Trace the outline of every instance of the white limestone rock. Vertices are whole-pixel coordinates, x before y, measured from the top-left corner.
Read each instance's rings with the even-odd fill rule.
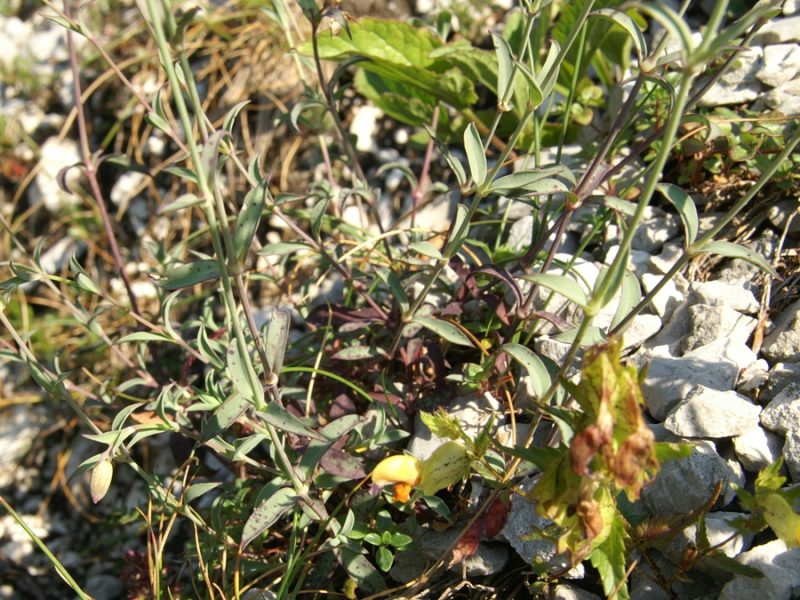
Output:
[[[796,16],[774,19],[768,23],[758,31],[754,38],[754,43],[764,46],[794,42],[800,42],[800,15]]]
[[[731,308],[723,306],[713,306],[702,304],[696,304],[689,307],[690,333],[683,341],[684,352],[690,351],[696,348],[713,342],[719,339],[724,339],[735,343],[746,344],[757,324],[757,320],[751,317],[745,316]]]
[[[736,389],[740,392],[751,392],[763,386],[769,380],[769,364],[763,359],[759,359],[741,372],[739,376]]]
[[[775,320],[774,326],[763,342],[762,352],[771,362],[800,362],[800,299],[782,311]]]
[[[757,569],[765,575],[761,578],[755,578],[737,575],[724,586],[719,597],[720,600],[791,600],[794,591],[800,586],[800,548],[787,549],[785,543],[779,540],[775,540],[756,547],[736,557],[737,562]]]
[[[734,448],[737,458],[745,470],[752,472],[758,472],[776,461],[781,455],[783,440],[778,436],[761,427],[757,427],[733,439]]]
[[[800,47],[796,44],[774,44],[764,47],[763,60],[763,65],[756,75],[761,82],[770,87],[776,87],[787,81],[792,80],[800,70]]]
[[[78,146],[74,140],[68,139],[60,140],[52,136],[41,145],[40,152],[41,168],[28,191],[28,197],[31,204],[42,202],[48,211],[55,214],[66,208],[77,206],[80,202],[79,196],[66,192],[59,187],[56,179],[62,168],[75,165],[81,161]],[[80,177],[79,169],[70,169],[66,179],[67,185],[73,190]]]
[[[756,314],[759,308],[759,304],[752,292],[724,281],[716,280],[704,282],[692,282],[689,294],[689,301],[694,304],[703,304],[711,306],[724,306],[745,314]]]
[[[678,288],[675,278],[666,282],[665,284],[654,297],[652,303],[653,308],[657,314],[665,320],[669,320],[672,313],[685,299],[685,295]],[[646,273],[642,275],[641,279],[644,291],[648,293],[652,290],[659,284],[663,277],[662,275]]]
[[[786,436],[783,448],[783,457],[790,474],[792,481],[796,483],[800,483],[800,431],[795,429],[788,432]]]
[[[758,418],[761,408],[751,402],[746,398],[732,391],[719,391],[699,385],[690,390],[686,398],[675,406],[664,421],[664,426],[678,436],[690,438],[722,438],[738,436],[758,427]]]
[[[769,380],[766,388],[762,390],[760,398],[764,400],[770,400],[783,390],[788,385],[792,383],[796,383],[800,384],[800,363],[789,363],[779,362],[772,367],[769,372]]]
[[[634,235],[631,245],[631,249],[652,253],[660,249],[664,243],[674,238],[679,234],[680,228],[677,217],[654,206],[648,206],[645,210],[644,217]]]
[[[759,46],[754,46],[746,49],[737,56],[733,64],[709,89],[700,100],[701,106],[719,106],[740,104],[755,101],[762,92],[762,85],[756,76],[762,67],[763,50]]]
[[[800,383],[794,383],[785,387],[780,393],[775,396],[763,410],[760,416],[761,423],[767,429],[779,434],[784,435],[793,430],[800,430]]]

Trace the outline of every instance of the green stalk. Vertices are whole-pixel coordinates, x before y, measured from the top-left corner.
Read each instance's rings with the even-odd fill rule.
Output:
[[[176,106],[186,137],[192,163],[196,173],[201,196],[205,201],[205,211],[215,255],[218,263],[225,307],[234,332],[238,351],[245,365],[256,408],[261,410],[264,404],[262,388],[252,364],[233,292],[231,280],[225,258],[220,232],[225,239],[225,245],[229,250],[229,254],[235,261],[235,252],[230,252],[233,246],[228,229],[220,227],[215,212],[221,208],[220,216],[224,218],[225,212],[220,198],[214,195],[209,187],[206,170],[202,162],[199,149],[193,135],[193,126],[189,113],[172,60],[169,46],[164,34],[163,24],[154,0],[145,0],[145,4],[161,59],[162,64],[166,72]],[[287,455],[281,439],[276,429],[270,424],[265,425],[282,468],[289,477],[295,490],[303,497],[307,492],[307,488],[298,477]]]

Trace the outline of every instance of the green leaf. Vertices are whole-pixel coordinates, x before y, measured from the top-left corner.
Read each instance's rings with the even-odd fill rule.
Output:
[[[552,382],[550,375],[546,367],[540,358],[529,348],[520,344],[512,343],[503,344],[500,349],[516,360],[527,370],[534,388],[537,398],[541,398],[549,388]]]
[[[638,279],[634,273],[629,271],[625,271],[622,282],[622,289],[619,303],[614,316],[610,325],[610,329],[615,328],[617,324],[621,322],[641,300],[642,296],[640,285]]]
[[[258,254],[266,256],[280,256],[293,253],[302,250],[308,250],[312,249],[309,245],[301,242],[278,242],[269,244],[259,249]]]
[[[451,343],[466,346],[473,347],[473,343],[457,326],[452,323],[432,317],[419,316],[414,319],[414,322],[419,324],[432,331]]]
[[[678,43],[679,50],[683,58],[684,64],[686,64],[686,60],[691,53],[693,48],[691,31],[687,24],[678,13],[665,4],[653,2],[644,3],[634,2],[630,5],[636,7],[656,21],[665,29],[670,37]]]
[[[498,100],[498,110],[505,112],[511,109],[504,102],[512,82],[513,68],[513,53],[509,44],[505,38],[492,31],[492,36],[495,48],[498,66],[498,71],[496,92]]]
[[[321,441],[327,441],[324,436],[308,428],[304,421],[288,412],[287,410],[275,402],[270,402],[264,411],[259,411],[257,414],[263,418],[268,423],[274,426],[277,429],[289,433],[310,438]]]
[[[624,531],[621,515],[616,514],[616,518],[612,521],[609,534],[605,541],[594,549],[589,556],[591,563],[597,570],[600,576],[605,594],[611,600],[625,600],[629,598],[628,589],[626,583],[626,561],[624,537]],[[617,593],[611,595],[616,589]]]
[[[387,572],[391,569],[393,563],[394,557],[393,553],[386,546],[382,546],[377,549],[376,555],[376,561],[379,567],[382,571]]]
[[[134,342],[141,342],[150,341],[172,343],[177,343],[173,339],[166,335],[147,332],[133,332],[135,333],[128,334],[117,340],[116,344],[120,344]]]
[[[542,273],[526,276],[523,278],[530,280],[543,287],[553,290],[584,309],[587,304],[587,300],[586,293],[578,282],[568,276]]]
[[[296,494],[292,488],[286,487],[280,489],[256,507],[245,523],[239,548],[243,549],[261,534],[265,532],[282,516],[297,504]]]
[[[575,179],[574,175],[570,169],[562,165],[555,165],[531,170],[518,171],[512,174],[497,179],[492,182],[491,187],[492,191],[502,192],[516,189],[528,191],[540,189],[533,184],[538,184],[545,180],[551,180],[555,177],[562,177],[566,179],[571,183],[575,184]]]
[[[237,260],[241,263],[246,257],[251,244],[256,232],[266,201],[269,196],[269,192],[266,180],[260,186],[250,190],[246,196],[241,210],[237,218],[234,231],[234,237],[233,241]]]
[[[435,259],[442,259],[442,254],[432,243],[425,241],[421,241],[409,244],[408,249],[411,252],[415,252],[427,257]]]
[[[469,474],[470,462],[466,448],[460,443],[456,441],[450,441],[437,448],[423,464],[423,468],[421,476],[421,488],[424,495],[429,496],[460,481]]]
[[[704,245],[697,253],[706,253],[717,254],[725,257],[742,259],[756,266],[770,275],[774,277],[780,277],[775,270],[761,255],[754,251],[738,244],[724,241],[713,241]]]
[[[223,123],[223,129],[229,132],[232,132],[237,117],[241,111],[246,105],[250,103],[250,100],[245,100],[238,103],[227,112],[224,118]]]
[[[387,356],[386,351],[381,348],[374,346],[368,346],[357,345],[344,348],[331,356],[333,360],[355,361],[368,360]]]
[[[461,439],[464,434],[457,420],[449,415],[443,410],[436,413],[430,413],[423,411],[419,412],[421,421],[428,427],[433,434],[439,437],[454,440]]]
[[[383,577],[363,555],[358,553],[346,546],[341,546],[334,549],[334,553],[341,565],[352,579],[355,581],[359,588],[368,594],[374,594],[382,592],[387,588]]]
[[[453,172],[460,186],[466,185],[467,181],[466,173],[460,161],[452,154],[447,146],[440,141],[433,130],[426,124],[423,127],[434,142],[439,152],[448,164]]]
[[[443,253],[445,257],[450,258],[457,254],[468,234],[470,225],[469,213],[469,209],[462,204],[458,204],[454,221],[452,225],[451,233],[449,237]]]
[[[264,402],[263,394],[259,397],[254,396],[254,390],[251,382],[256,379],[251,362],[248,357],[242,355],[239,350],[239,346],[234,339],[231,343],[226,353],[228,371],[228,375],[238,395],[247,400],[252,406],[257,407],[263,406]]]
[[[291,315],[286,309],[275,309],[272,313],[267,330],[265,344],[265,352],[269,366],[275,375],[279,374],[283,366],[285,353],[288,343],[290,324],[291,326]]]
[[[594,16],[608,19],[626,31],[633,41],[639,64],[641,65],[643,61],[648,55],[646,42],[642,31],[631,17],[623,12],[617,10],[606,8],[594,11],[590,16]]]
[[[145,115],[145,118],[150,125],[163,132],[168,134],[172,131],[171,127],[166,119],[151,111]]]
[[[414,86],[409,84],[393,80],[359,69],[354,78],[356,90],[368,99],[390,117],[404,123],[414,126],[419,126],[431,122],[435,108],[438,102],[436,97],[426,93]]]
[[[237,392],[228,397],[215,409],[213,414],[209,420],[203,424],[202,433],[202,439],[207,440],[212,439],[229,428],[234,423],[253,405],[247,397],[243,396]]]
[[[415,27],[400,21],[365,17],[350,25],[350,36],[344,29],[334,36],[322,34],[318,37],[319,54],[322,59],[341,61],[354,56],[362,56],[371,60],[361,64],[362,68],[387,79],[410,85],[457,108],[465,108],[476,102],[478,98],[471,80],[455,69],[441,70],[443,65],[437,63],[430,55],[431,51],[442,46],[441,42],[428,29]],[[301,46],[300,52],[312,55],[311,44],[307,42]]]
[[[201,204],[204,200],[195,194],[187,193],[180,196],[173,201],[160,207],[158,214],[167,214]]]
[[[683,224],[686,239],[685,243],[686,247],[694,242],[698,233],[699,225],[698,217],[695,205],[690,196],[677,185],[666,183],[659,183],[656,188],[676,209]]]
[[[480,187],[484,183],[487,173],[487,164],[481,139],[474,122],[471,122],[466,128],[464,132],[464,145],[469,165],[472,178],[476,186]]]
[[[201,483],[193,484],[187,487],[184,496],[184,501],[188,504],[210,491],[222,485],[222,482],[205,482]]]
[[[163,278],[159,283],[168,290],[175,290],[195,285],[202,282],[213,280],[219,278],[219,269],[218,262],[213,259],[204,259],[169,269],[164,273]]]
[[[789,502],[778,492],[771,492],[758,499],[764,510],[764,518],[775,533],[788,547],[792,548],[800,546],[800,517]]]

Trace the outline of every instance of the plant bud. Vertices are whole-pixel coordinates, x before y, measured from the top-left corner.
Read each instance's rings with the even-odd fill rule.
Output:
[[[90,484],[90,490],[92,501],[96,504],[105,497],[110,487],[113,475],[113,466],[110,460],[106,459],[98,463],[93,469]]]

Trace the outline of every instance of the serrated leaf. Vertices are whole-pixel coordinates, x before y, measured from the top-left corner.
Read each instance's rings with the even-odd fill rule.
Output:
[[[421,410],[419,413],[421,421],[428,427],[433,434],[439,437],[453,440],[457,440],[461,438],[463,433],[458,421],[453,417],[449,416],[446,412],[429,413]]]
[[[609,534],[603,543],[597,546],[591,553],[589,557],[592,564],[598,571],[606,596],[611,600],[627,600],[629,596],[626,582],[626,560],[624,538],[624,533],[621,515],[616,515],[611,524]]]
[[[476,186],[480,187],[484,183],[487,173],[487,164],[482,142],[474,122],[471,122],[466,128],[464,132],[464,146],[470,169],[471,176]]]
[[[587,299],[585,291],[577,281],[568,276],[542,273],[525,276],[525,279],[530,280],[543,287],[553,290],[584,309],[587,304]]]
[[[699,221],[695,205],[690,196],[677,185],[666,183],[659,183],[656,188],[676,209],[683,224],[687,246],[695,241],[699,227]]]
[[[418,316],[413,321],[417,323],[437,334],[449,342],[459,345],[473,347],[472,341],[453,323],[432,317],[422,316]]]
[[[766,260],[766,259],[756,252],[739,244],[723,241],[713,241],[704,245],[697,253],[709,253],[732,258],[736,258],[744,260],[756,266],[763,271],[774,277],[779,278],[779,274],[775,270]]]
[[[237,259],[241,263],[245,258],[255,235],[269,192],[266,181],[261,186],[250,190],[246,196],[241,210],[237,218],[234,231],[234,237],[233,241]]]
[[[553,383],[546,367],[540,358],[529,348],[520,344],[512,343],[501,345],[501,350],[509,355],[520,363],[527,371],[531,379],[537,398],[542,397]]]
[[[213,280],[219,278],[219,267],[217,261],[212,259],[204,259],[172,268],[166,271],[159,283],[161,285],[170,291],[192,286],[202,282]]]
[[[290,509],[296,505],[296,494],[292,488],[286,487],[280,489],[256,507],[245,523],[239,548],[243,549],[261,534],[265,532]]]

